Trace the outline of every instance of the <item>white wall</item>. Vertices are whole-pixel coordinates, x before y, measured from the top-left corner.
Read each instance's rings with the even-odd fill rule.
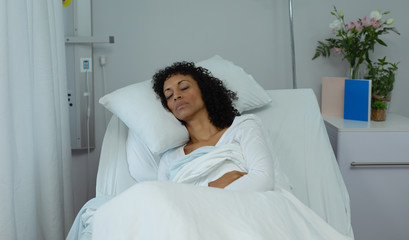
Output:
[[[96,103],[103,94],[101,68],[98,64],[98,57],[106,56],[107,62],[105,71],[106,93],[136,82],[150,79],[156,70],[179,60],[199,61],[218,54],[242,67],[256,79],[266,89],[292,88],[288,10],[288,2],[283,0],[168,0],[124,1],[97,0],[93,2],[93,26],[94,36],[115,36],[115,45],[94,45],[94,71]],[[293,0],[297,77],[299,88],[312,88],[320,100],[321,77],[326,76],[346,76],[347,64],[336,58],[311,60],[315,50],[316,42],[331,36],[328,25],[334,19],[330,12],[334,4],[344,11],[346,19],[354,20],[369,14],[373,9],[392,10],[391,16],[396,20],[395,26],[400,30],[401,35],[384,37],[390,47],[379,50],[380,56],[386,55],[393,61],[400,61],[391,110],[409,117],[409,109],[406,105],[409,101],[409,97],[406,93],[409,89],[409,64],[407,43],[409,36],[408,32],[409,16],[405,13],[409,6],[409,2],[402,0],[383,1],[379,0],[348,0],[338,1],[316,0]],[[86,152],[74,152],[73,157],[75,203],[77,210],[90,198],[95,194],[95,182],[100,148],[108,117],[100,105],[96,104],[96,148],[87,160]]]

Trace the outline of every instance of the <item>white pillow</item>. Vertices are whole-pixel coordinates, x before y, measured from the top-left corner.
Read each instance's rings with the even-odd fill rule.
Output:
[[[152,154],[151,152],[144,142],[137,135],[134,131],[128,131],[128,136],[126,144],[126,152],[128,165],[130,174],[135,180],[139,182],[146,181],[150,181],[157,180],[157,175],[160,156]]]
[[[267,92],[258,84],[252,76],[247,73],[240,67],[236,65],[232,62],[224,59],[216,54],[215,56],[211,58],[197,63],[196,66],[200,66],[209,70],[213,75],[221,80],[225,83],[226,87],[234,92],[236,92],[239,99],[235,104],[236,109],[241,113],[247,111],[257,108],[261,107],[271,102],[271,99]]]
[[[102,98],[98,101],[125,123],[129,129],[135,133],[146,145],[153,154],[159,154],[164,152],[171,148],[185,144],[189,138],[187,130],[169,111],[165,110],[152,88],[151,79],[143,82],[134,84],[124,87],[102,97]]]
[[[183,145],[187,142],[189,137],[186,129],[171,113],[164,109],[160,101],[156,96],[151,86],[151,80],[129,85],[104,96],[98,101],[125,123],[131,131],[134,131],[146,145],[153,154],[160,154],[171,148]],[[270,102],[271,99],[264,89],[256,82],[252,76],[248,74],[241,68],[217,55],[209,59],[198,63],[197,66],[201,66],[208,69],[214,76],[222,80],[230,90],[237,92],[238,100],[235,104],[238,111],[241,112],[261,107]]]

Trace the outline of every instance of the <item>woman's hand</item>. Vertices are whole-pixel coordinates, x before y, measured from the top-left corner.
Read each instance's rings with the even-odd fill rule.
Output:
[[[235,171],[231,171],[224,174],[223,176],[216,180],[208,183],[208,185],[209,187],[224,188],[236,180],[247,174],[246,172]]]

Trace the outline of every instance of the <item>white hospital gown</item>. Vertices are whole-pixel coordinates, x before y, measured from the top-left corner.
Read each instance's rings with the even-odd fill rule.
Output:
[[[264,135],[262,126],[260,120],[254,115],[249,114],[236,117],[230,127],[225,132],[219,140],[215,147],[227,144],[236,143],[240,145],[246,166],[247,174],[230,184],[224,189],[236,190],[265,191],[274,189],[274,172],[275,160]],[[158,180],[163,181],[169,181],[167,173],[170,165],[174,161],[185,156],[184,149],[184,145],[165,152],[160,161],[158,173]]]

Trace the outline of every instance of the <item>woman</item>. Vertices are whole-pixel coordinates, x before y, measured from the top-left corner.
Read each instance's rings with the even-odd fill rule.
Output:
[[[168,150],[162,157],[160,162],[158,180],[172,180],[179,175],[179,179],[187,179],[185,174],[182,178],[180,172],[186,172],[187,165],[191,164],[191,171],[187,172],[197,174],[196,165],[190,163],[197,161],[199,165],[206,161],[210,164],[214,161],[214,166],[208,165],[206,177],[191,182],[200,185],[206,185],[213,187],[230,189],[263,191],[274,189],[274,179],[273,158],[258,120],[252,115],[246,115],[240,116],[239,112],[234,108],[233,101],[237,99],[236,94],[225,88],[222,81],[212,76],[208,70],[196,66],[190,62],[178,62],[159,71],[153,76],[153,89],[161,100],[163,106],[168,110],[187,128],[190,138],[188,142],[183,146]],[[204,156],[205,160],[201,161],[199,157]]]

